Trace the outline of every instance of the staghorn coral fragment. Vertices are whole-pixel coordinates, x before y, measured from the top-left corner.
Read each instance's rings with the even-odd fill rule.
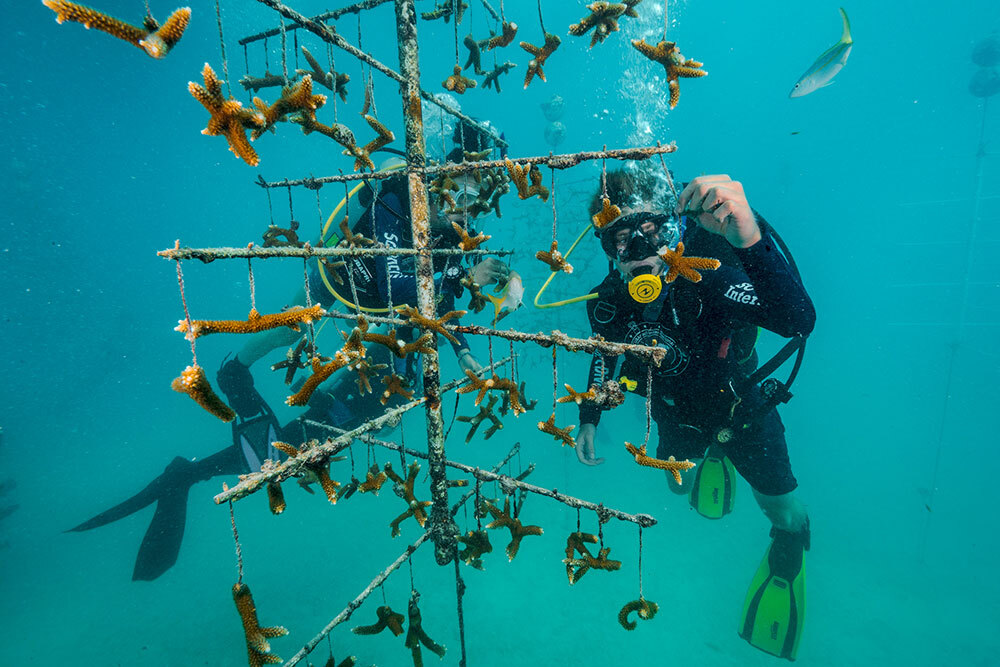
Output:
[[[536,427],[542,432],[553,436],[555,440],[562,441],[563,445],[575,447],[575,440],[570,434],[576,425],[560,428],[555,426],[554,420],[555,418],[554,412],[545,422],[539,421]]]
[[[542,201],[547,201],[549,194],[548,189],[541,184],[542,178],[540,169],[534,165],[530,165],[526,172],[525,168],[520,165],[513,163],[510,159],[505,159],[504,163],[509,175],[510,179],[514,182],[519,198],[525,200],[537,194]],[[530,176],[531,184],[529,187],[528,180]]]
[[[475,74],[480,75],[486,74],[481,67],[481,50],[480,45],[470,33],[464,38],[463,43],[469,50],[469,56],[464,66],[459,69],[459,72],[473,65]]]
[[[574,532],[567,538],[566,557],[563,561],[566,566],[566,571],[570,585],[576,584],[590,569],[610,571],[618,571],[621,567],[621,561],[612,560],[608,558],[610,547],[602,547],[597,556],[593,556],[585,544],[598,544],[598,538],[590,533]],[[580,558],[576,558],[575,552],[579,552]]]
[[[364,147],[352,146],[347,146],[342,154],[355,157],[354,171],[360,171],[366,168],[374,170],[374,163],[370,155],[395,140],[394,134],[390,131],[374,117],[367,114],[363,114],[365,120],[376,133],[376,137],[369,142]]]
[[[358,374],[357,381],[360,396],[373,393],[370,381],[370,373],[377,372],[385,369],[389,366],[386,364],[374,364],[364,359],[359,359],[349,365],[349,369],[353,370]]]
[[[395,373],[393,373],[382,377],[382,382],[386,387],[379,402],[386,405],[392,395],[398,395],[407,400],[411,400],[414,394],[413,390],[409,389],[409,381],[404,377]]]
[[[326,313],[319,304],[309,308],[297,306],[278,313],[261,315],[255,309],[251,309],[247,321],[228,320],[180,320],[178,326],[173,330],[185,333],[186,340],[193,340],[202,336],[217,333],[251,334],[284,326],[296,331],[300,331],[300,324],[313,322],[323,317]]]
[[[505,498],[504,508],[502,512],[494,505],[486,501],[482,501],[486,509],[495,519],[485,527],[489,529],[508,528],[511,535],[511,541],[505,549],[509,561],[513,560],[518,553],[521,540],[525,536],[539,536],[543,534],[543,528],[534,525],[524,526],[519,518],[511,516],[510,509],[510,497],[508,494]]]
[[[337,245],[351,248],[355,248],[374,245],[375,242],[359,233],[354,233],[349,226],[349,216],[345,216],[338,226],[341,234],[340,239]]]
[[[254,130],[263,127],[266,123],[264,116],[259,112],[244,108],[240,102],[231,97],[227,99],[222,96],[222,84],[209,64],[205,63],[202,73],[204,86],[193,82],[188,83],[189,93],[210,112],[210,118],[202,134],[210,136],[225,136],[230,150],[250,166],[258,166],[259,158],[246,135],[246,129]]]
[[[592,216],[592,223],[595,229],[601,229],[611,222],[621,216],[621,210],[618,206],[611,204],[610,199],[602,197],[602,211]]]
[[[632,631],[637,627],[637,621],[630,621],[627,616],[632,612],[637,612],[638,619],[647,620],[652,619],[658,611],[658,607],[657,603],[646,600],[640,597],[639,599],[626,603],[618,613],[618,621],[625,630]]]
[[[207,411],[225,422],[230,422],[235,418],[236,414],[213,390],[202,368],[196,364],[187,367],[180,376],[173,380],[171,386],[175,391],[187,394],[197,403]]]
[[[286,504],[282,488],[278,482],[267,482],[266,492],[267,493],[270,511],[275,515],[279,515],[284,512],[286,508]]]
[[[433,641],[422,627],[422,618],[418,606],[420,594],[414,589],[408,605],[408,614],[409,626],[403,646],[410,649],[415,667],[422,667],[423,661],[420,645],[422,644],[429,650],[435,653],[439,658],[443,658],[446,653],[446,647]]]
[[[146,16],[143,27],[138,27],[94,9],[65,0],[43,0],[43,4],[56,13],[56,20],[60,25],[66,20],[83,24],[87,29],[94,28],[118,38],[144,50],[151,57],[159,59],[165,57],[182,36],[190,20],[191,14],[191,7],[183,7],[175,10],[161,27],[150,15]]]
[[[417,340],[409,343],[405,343],[397,338],[397,329],[392,329],[389,334],[366,333],[362,336],[364,341],[382,345],[389,349],[394,355],[400,358],[404,358],[411,353],[424,353],[431,354],[437,352],[430,346],[433,336],[431,333],[421,335]]]
[[[366,474],[366,480],[357,486],[357,491],[361,493],[372,493],[377,496],[383,484],[388,478],[387,474],[381,470],[377,463],[372,465]]]
[[[337,664],[334,657],[330,656],[324,666],[325,667],[355,667],[357,660],[357,656],[348,656],[338,663]]]
[[[466,444],[471,441],[479,427],[485,420],[489,420],[492,425],[488,428],[484,434],[484,439],[489,439],[498,430],[503,428],[503,423],[493,412],[493,408],[498,400],[497,396],[491,395],[486,406],[480,406],[478,414],[471,416],[461,416],[455,417],[458,421],[470,424],[470,429],[465,439]]]
[[[299,226],[299,222],[291,219],[289,228],[282,228],[272,223],[268,225],[268,229],[263,235],[263,247],[295,247],[300,248],[304,247],[304,243],[298,237],[297,230]],[[280,239],[284,236],[284,240]]]
[[[462,394],[478,391],[474,405],[479,406],[488,391],[494,390],[506,392],[511,408],[516,416],[526,411],[521,402],[517,386],[512,380],[500,377],[494,373],[491,378],[481,378],[469,369],[464,372],[470,379],[470,383],[455,390],[457,394]]]
[[[346,500],[356,493],[361,482],[358,478],[352,475],[352,479],[344,485],[342,489],[340,489],[339,498],[341,500]]]
[[[473,79],[466,77],[462,74],[462,67],[456,63],[453,69],[453,74],[449,76],[442,82],[442,86],[448,90],[462,95],[468,89],[477,87],[477,82]]]
[[[674,42],[661,41],[655,47],[641,39],[632,41],[633,47],[648,58],[663,65],[668,79],[669,97],[669,105],[671,109],[675,108],[679,100],[680,93],[679,86],[679,78],[698,78],[708,75],[702,68],[703,63],[684,57]]]
[[[590,44],[590,48],[603,41],[613,32],[619,31],[618,19],[623,15],[634,17],[639,16],[633,8],[642,0],[628,0],[623,3],[617,3],[601,1],[587,5],[590,14],[582,19],[579,23],[569,26],[569,34],[576,36],[584,36],[589,30],[594,29]]]
[[[380,633],[387,628],[396,636],[402,635],[404,631],[402,625],[405,618],[402,614],[395,612],[388,606],[381,606],[376,609],[377,622],[371,625],[363,626],[352,628],[352,633],[365,636],[375,635]]]
[[[578,405],[582,404],[584,401],[591,402],[596,399],[596,393],[593,387],[584,392],[577,392],[568,384],[564,384],[565,389],[568,391],[568,395],[557,399],[557,403],[563,403],[574,402]]]
[[[548,265],[553,272],[560,271],[570,274],[574,271],[572,265],[568,263],[562,254],[558,249],[558,241],[552,241],[549,251],[540,251],[536,252],[535,257],[539,260]]]
[[[345,148],[352,155],[360,155],[361,149],[357,147],[355,137],[353,133],[347,126],[337,123],[330,125],[323,124],[311,116],[298,116],[291,119],[292,122],[301,126],[304,135],[308,135],[313,132],[317,132],[330,138]]]
[[[384,469],[385,474],[394,482],[394,492],[407,503],[408,508],[405,512],[394,519],[390,524],[392,538],[400,535],[399,525],[407,518],[411,516],[416,520],[420,527],[424,527],[428,519],[427,513],[424,508],[428,507],[433,503],[429,501],[418,501],[415,496],[414,489],[415,480],[421,464],[415,461],[409,465],[407,479],[403,480],[392,468],[390,463],[386,463]]]
[[[312,76],[307,74],[292,86],[283,88],[281,97],[269,106],[259,98],[255,97],[252,102],[260,114],[264,117],[265,123],[251,132],[251,140],[256,140],[267,130],[272,128],[275,123],[292,113],[299,113],[303,118],[315,121],[315,112],[324,105],[327,99],[325,95],[312,93]]]
[[[514,22],[502,22],[500,35],[494,35],[488,39],[485,45],[485,50],[491,50],[500,47],[505,47],[512,43],[517,33],[518,27]]]
[[[239,80],[240,85],[246,90],[256,92],[263,88],[285,86],[287,79],[282,75],[272,74],[266,72],[262,77],[254,77],[246,75]]]
[[[465,536],[458,536],[458,541],[465,546],[459,552],[459,558],[468,565],[480,570],[484,569],[481,556],[492,551],[492,547],[486,530],[477,530],[475,531],[469,530]]]
[[[520,47],[533,56],[532,60],[529,63],[523,86],[525,90],[536,75],[544,82],[547,80],[544,74],[543,66],[549,56],[561,45],[561,39],[555,34],[545,33],[543,46],[539,47],[533,45],[525,41],[520,42]]]
[[[296,370],[308,367],[310,363],[302,361],[303,354],[311,358],[316,355],[315,346],[310,344],[306,336],[302,336],[296,346],[289,348],[286,352],[286,359],[271,366],[271,371],[276,371],[282,369],[286,369],[284,384],[289,385],[292,383]]]
[[[336,73],[332,68],[327,70],[322,66],[305,46],[300,46],[301,50],[312,71],[296,69],[296,75],[300,76],[311,75],[313,79],[314,83],[318,83],[339,96],[345,103],[347,94],[346,85],[350,80],[349,75]]]
[[[428,20],[444,19],[445,23],[448,23],[453,15],[455,15],[456,25],[461,23],[465,11],[470,6],[463,0],[438,0],[433,10],[421,13],[421,19]]]
[[[269,639],[287,635],[289,631],[281,626],[261,627],[258,620],[256,607],[249,587],[242,583],[236,583],[232,589],[232,595],[243,625],[250,667],[258,667],[264,664],[273,664],[281,662],[280,658],[270,652]]]
[[[680,472],[693,468],[697,465],[689,460],[678,461],[672,456],[665,460],[650,457],[646,455],[646,444],[638,448],[629,442],[625,442],[625,447],[639,465],[665,470],[671,473],[678,484],[682,484],[682,478]]]
[[[467,311],[461,310],[453,310],[436,319],[422,316],[415,307],[410,306],[406,306],[399,309],[400,314],[408,318],[408,323],[424,330],[440,334],[453,343],[458,344],[457,338],[445,329],[443,325],[450,320],[454,318],[459,318],[465,315]]]
[[[523,407],[521,411],[525,412],[530,410],[534,410],[537,404],[537,400],[533,400],[527,399],[525,392],[525,382],[522,381],[518,389],[517,395]],[[502,416],[505,416],[511,408],[510,395],[509,393],[504,393],[503,400],[499,411]]]
[[[180,40],[190,21],[191,7],[183,7],[174,11],[163,25],[156,29],[139,42],[139,46],[145,50],[147,54],[156,59],[163,59]]]
[[[456,233],[460,239],[459,247],[466,252],[477,249],[483,243],[491,239],[492,236],[480,233],[472,238],[464,228],[456,222],[451,222],[452,226]]]
[[[286,404],[293,406],[302,406],[306,405],[315,389],[332,375],[336,371],[352,362],[344,352],[339,350],[331,361],[324,363],[317,357],[313,357],[312,362],[313,373],[305,382],[298,392],[286,398]]]
[[[483,82],[483,88],[494,88],[498,94],[501,92],[500,81],[499,77],[510,72],[510,70],[516,67],[515,63],[507,61],[500,65],[495,66],[492,70],[486,73]]]
[[[664,253],[658,256],[669,268],[663,280],[667,283],[673,282],[678,275],[696,283],[701,281],[702,277],[698,270],[716,270],[721,266],[721,262],[715,258],[691,257],[684,257],[684,242],[679,242],[675,251],[666,248]]]

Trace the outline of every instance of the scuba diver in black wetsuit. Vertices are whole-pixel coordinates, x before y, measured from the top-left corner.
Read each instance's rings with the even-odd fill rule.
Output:
[[[380,392],[361,394],[353,377],[338,373],[313,393],[305,413],[282,428],[270,407],[255,388],[250,366],[274,349],[293,346],[302,335],[283,327],[252,336],[241,350],[222,365],[216,381],[237,415],[232,428],[233,444],[203,459],[174,458],[163,473],[135,496],[69,530],[82,532],[114,522],[156,502],[156,510],[141,544],[133,573],[133,580],[154,580],[175,564],[183,537],[189,489],[196,483],[218,476],[233,476],[259,470],[264,460],[281,458],[271,443],[277,440],[298,443],[311,438],[326,438],[329,432],[307,425],[307,420],[349,429],[385,412]],[[416,304],[416,284],[412,258],[378,256],[353,259],[342,268],[344,285],[334,286],[327,269],[318,263],[309,271],[310,302],[332,306],[337,301],[347,304],[350,311],[355,310],[354,291],[361,311],[388,313],[388,305]],[[406,177],[403,173],[380,182],[380,188],[366,183],[359,197],[363,210],[351,231],[389,246],[408,247],[412,245]],[[455,297],[462,294],[461,279],[467,271],[480,286],[506,281],[510,267],[492,257],[467,268],[458,258],[435,259],[436,286],[439,314],[453,309]],[[457,211],[443,212],[430,202],[432,245],[438,247],[456,246],[459,239],[450,223],[463,220],[462,207],[474,200],[478,190],[472,177],[456,176],[458,190],[454,195]],[[384,363],[415,385],[420,381],[412,356],[400,360],[378,345],[370,347],[368,357],[372,364]],[[449,160],[461,162],[464,150],[475,151],[486,149],[481,133],[456,130],[455,135],[465,140],[448,154]],[[462,370],[481,370],[463,335],[456,334],[458,342],[452,344]],[[398,330],[398,338],[405,342],[415,337],[412,329],[403,327]],[[396,163],[384,162],[381,170],[405,164],[395,157]],[[306,303],[305,289],[300,291],[294,303]],[[388,407],[403,400],[393,395]],[[335,237],[322,245],[334,245],[340,240]]]
[[[613,379],[643,397],[652,371],[651,414],[659,431],[656,458],[696,459],[698,467],[684,472],[684,487],[667,474],[669,487],[679,494],[692,487],[690,502],[703,515],[718,519],[731,509],[735,482],[732,466],[748,481],[759,505],[772,524],[772,542],[748,592],[739,633],[753,645],[780,657],[794,659],[802,629],[804,597],[803,551],[809,549],[810,533],[806,509],[793,493],[797,483],[791,469],[782,424],[774,405],[788,399],[787,385],[773,379],[757,384],[795,351],[800,352],[815,323],[815,310],[796,272],[776,243],[776,234],[749,206],[741,184],[725,176],[701,176],[687,185],[670,211],[655,210],[647,196],[628,197],[642,189],[636,178],[620,171],[607,176],[607,191],[612,203],[620,206],[623,214],[599,231],[601,244],[613,267],[587,306],[593,333],[608,340],[663,347],[667,354],[659,367],[650,367],[627,355],[619,371],[616,356],[596,353],[591,364],[588,387]],[[674,249],[683,241],[685,255],[716,257],[724,262],[717,271],[703,271],[701,282],[662,280],[665,264],[659,257],[664,248]],[[595,435],[601,409],[583,403],[576,449],[580,463],[595,465],[604,461],[595,456]],[[794,340],[775,358],[756,371],[753,347],[757,325]],[[595,196],[592,212],[601,211],[601,195]]]

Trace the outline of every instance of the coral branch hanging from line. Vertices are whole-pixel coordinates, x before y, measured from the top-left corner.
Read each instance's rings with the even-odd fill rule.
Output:
[[[95,28],[129,43],[144,50],[149,56],[158,59],[164,58],[182,37],[191,17],[191,7],[183,7],[174,11],[162,26],[148,12],[144,18],[142,27],[135,26],[94,9],[65,0],[42,0],[43,4],[56,13],[56,20],[60,25],[66,20],[83,24],[87,29]]]

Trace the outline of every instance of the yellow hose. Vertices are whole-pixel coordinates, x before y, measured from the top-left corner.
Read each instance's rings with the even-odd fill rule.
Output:
[[[545,304],[539,303],[539,300],[557,274],[561,273],[561,271],[553,271],[535,296],[533,303],[535,307],[542,309],[553,308],[591,300],[599,297],[596,292],[563,300]],[[564,255],[564,259],[568,260],[571,254],[580,242],[593,227],[592,223],[588,223]]]

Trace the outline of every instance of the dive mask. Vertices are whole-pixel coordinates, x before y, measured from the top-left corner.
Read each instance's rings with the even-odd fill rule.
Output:
[[[676,216],[650,212],[636,212],[619,217],[601,235],[602,248],[609,258],[622,262],[640,261],[657,255],[660,248],[665,246],[674,250],[681,239],[684,231],[684,221]]]

